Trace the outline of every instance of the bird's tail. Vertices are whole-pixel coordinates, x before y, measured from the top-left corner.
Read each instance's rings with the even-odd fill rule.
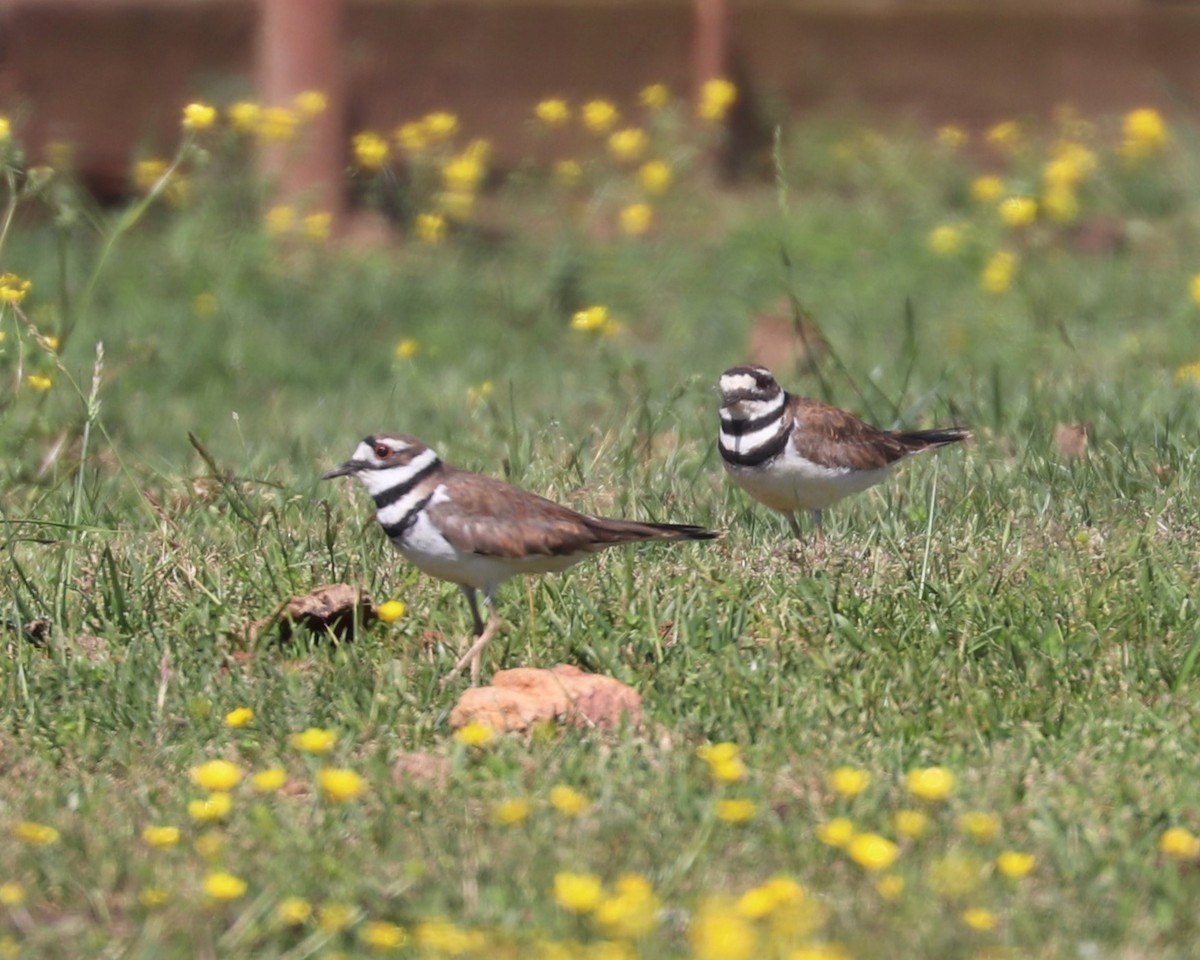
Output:
[[[934,448],[971,439],[971,431],[961,428],[944,428],[928,430],[908,431],[895,434],[896,439],[915,452],[922,449]]]
[[[621,543],[654,540],[706,540],[718,538],[720,534],[697,525],[686,524],[644,522],[620,519],[595,517],[589,519],[589,524],[597,540],[602,543],[615,545]]]

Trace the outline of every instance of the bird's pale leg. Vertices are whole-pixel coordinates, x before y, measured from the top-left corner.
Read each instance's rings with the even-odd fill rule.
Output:
[[[785,515],[792,531],[797,541],[802,542],[803,538],[801,529],[798,520],[793,512],[787,512]]]
[[[454,679],[470,664],[471,670],[472,685],[477,684],[481,673],[482,652],[498,630],[500,623],[499,618],[495,610],[492,595],[490,590],[484,594],[489,613],[489,617],[486,627],[479,613],[475,588],[465,587],[461,588],[469,603],[473,617],[474,633],[474,641],[452,669],[441,681],[443,687]]]
[[[810,515],[814,529],[814,537],[817,542],[823,542],[824,539],[822,521],[822,511],[819,509],[810,510]]]

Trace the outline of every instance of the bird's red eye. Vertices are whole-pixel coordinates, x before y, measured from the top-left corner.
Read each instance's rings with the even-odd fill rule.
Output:
[[[385,444],[381,443],[377,443],[373,448],[373,452],[376,457],[382,460],[387,458],[392,455],[393,452],[391,448]]]

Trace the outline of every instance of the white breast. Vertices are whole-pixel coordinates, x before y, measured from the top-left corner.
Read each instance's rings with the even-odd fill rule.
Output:
[[[785,512],[822,509],[849,495],[859,492],[881,482],[890,472],[894,464],[879,469],[860,471],[844,467],[828,467],[817,464],[799,455],[789,443],[777,458],[761,466],[740,466],[723,462],[732,479],[752,496],[769,507]]]

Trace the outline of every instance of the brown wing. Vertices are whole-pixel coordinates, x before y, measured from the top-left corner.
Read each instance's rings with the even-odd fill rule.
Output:
[[[850,413],[816,400],[800,397],[791,397],[791,411],[794,421],[801,427],[792,434],[793,448],[804,458],[821,465],[846,466],[861,470],[880,469],[930,444],[922,442],[912,442],[909,435],[896,434],[873,427]]]

